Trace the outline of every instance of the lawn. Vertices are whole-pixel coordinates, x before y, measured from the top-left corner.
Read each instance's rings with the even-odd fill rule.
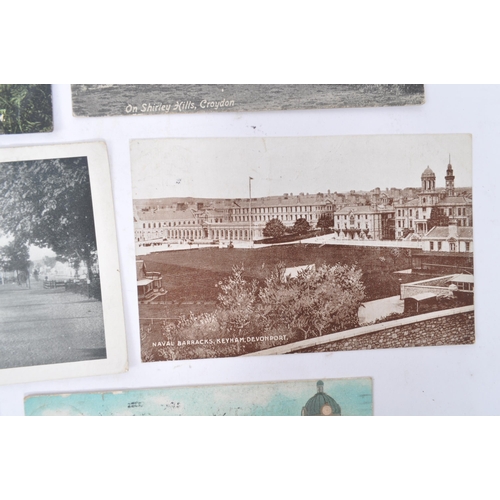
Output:
[[[153,305],[141,306],[141,318],[163,317],[177,317],[191,310],[196,313],[213,310],[219,292],[216,285],[230,274],[234,266],[244,266],[246,278],[263,283],[270,271],[280,262],[284,262],[287,267],[315,264],[319,266],[326,263],[332,265],[336,263],[354,265],[363,270],[363,279],[366,289],[366,301],[374,300],[400,294],[401,279],[406,282],[415,281],[415,276],[394,274],[395,271],[407,269],[411,266],[408,250],[386,248],[301,245],[287,245],[252,249],[224,249],[212,248],[150,254],[144,257],[148,271],[162,273],[164,286],[168,292],[167,299],[170,305]],[[191,307],[185,302],[194,303]]]

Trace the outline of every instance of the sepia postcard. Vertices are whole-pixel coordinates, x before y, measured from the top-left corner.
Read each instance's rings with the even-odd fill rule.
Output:
[[[125,372],[127,367],[124,320],[113,202],[106,144],[102,143],[82,143],[76,144],[0,149],[0,383],[5,384]]]
[[[32,416],[373,416],[373,400],[372,379],[366,378],[316,381],[276,382],[270,383],[170,388],[118,391],[112,392],[32,396],[25,398],[25,416]]]
[[[424,84],[232,84],[72,84],[73,115],[92,117],[120,115],[148,115],[178,113],[267,111],[342,108],[418,105],[425,103]]]
[[[131,151],[137,282],[143,362],[225,357],[468,344],[475,342],[474,309],[472,166],[472,136],[463,134],[447,135],[132,140]]]
[[[53,132],[53,116],[51,84],[0,84],[0,134],[17,134],[47,132]]]

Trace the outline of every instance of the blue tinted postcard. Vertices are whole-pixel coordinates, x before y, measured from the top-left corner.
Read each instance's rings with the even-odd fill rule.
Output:
[[[110,392],[31,396],[25,399],[25,416],[373,416],[373,400],[372,379],[368,378],[351,379],[300,381],[251,384],[132,390]]]

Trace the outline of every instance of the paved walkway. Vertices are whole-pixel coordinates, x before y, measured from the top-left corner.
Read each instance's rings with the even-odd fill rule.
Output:
[[[364,303],[360,309],[358,314],[360,326],[367,325],[384,318],[394,313],[404,313],[404,301],[400,299],[400,296],[395,296],[387,298]]]
[[[375,247],[404,248],[409,248],[422,249],[422,242],[410,241],[399,241],[385,240],[381,241],[367,240],[359,240],[337,239],[331,234],[320,236],[302,240],[302,243],[310,244],[329,245],[354,246]]]
[[[80,361],[94,359],[102,359],[106,357],[102,306],[101,302],[60,289],[52,290],[44,290],[42,281],[31,283],[31,289],[23,288],[15,284],[0,285],[0,368],[10,368],[24,366],[32,366]]]

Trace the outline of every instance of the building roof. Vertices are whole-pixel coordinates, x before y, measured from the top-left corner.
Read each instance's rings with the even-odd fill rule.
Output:
[[[137,286],[147,286],[152,283],[153,283],[154,280],[150,279],[142,279],[137,281]]]
[[[450,281],[450,282],[455,283],[474,283],[474,277],[473,275],[465,274],[461,274],[454,276]]]
[[[436,175],[430,167],[427,167],[423,173],[422,176],[422,178],[436,178]]]
[[[422,294],[417,294],[407,298],[407,300],[410,299],[414,300],[418,302],[423,302],[423,301],[437,298],[437,295],[433,293],[420,293]]]
[[[428,240],[429,239],[447,239],[451,237],[450,230],[450,226],[444,227],[440,227],[436,226],[430,230],[423,238]],[[462,240],[466,239],[473,240],[473,227],[457,227],[457,237]]]
[[[440,200],[436,206],[451,205],[457,205],[461,206],[466,205],[472,205],[472,201],[471,199],[464,196],[447,196]]]
[[[445,196],[436,203],[437,204],[431,206],[427,203],[425,206],[425,208],[441,207],[452,206],[472,206],[472,199],[464,196]],[[421,201],[420,197],[427,196],[430,194],[421,192],[419,199],[418,197],[402,203],[395,202],[394,205],[397,208],[405,208],[420,207],[424,208],[424,206]]]
[[[395,207],[399,208],[404,207],[418,207],[422,206],[422,205],[419,198],[415,198],[404,203],[395,203]]]
[[[192,210],[181,211],[171,210],[160,210],[138,211],[136,214],[139,221],[146,221],[150,222],[161,221],[190,221],[195,220]]]
[[[303,409],[303,416],[341,416],[341,408],[335,400],[324,392],[324,383],[320,380],[317,384],[318,391],[317,394],[308,401]]]
[[[375,208],[371,206],[347,206],[335,212],[335,215],[348,215],[352,212],[354,214],[367,214],[388,213],[393,213],[394,211],[393,207],[379,207]]]

